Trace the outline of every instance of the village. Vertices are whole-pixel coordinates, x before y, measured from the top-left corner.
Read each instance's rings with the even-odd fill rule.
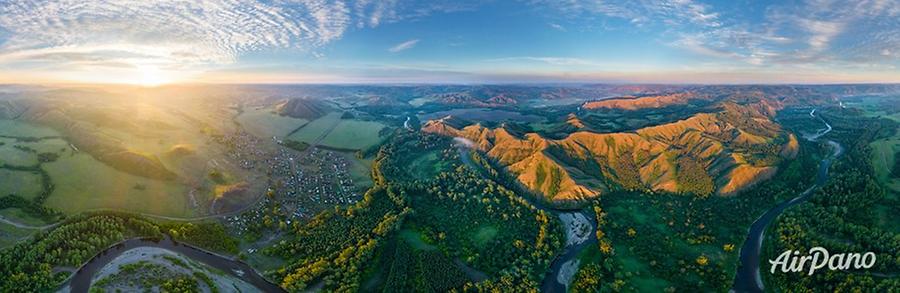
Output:
[[[261,146],[270,142],[244,132],[226,137],[223,141],[230,148],[229,157],[239,162],[240,166],[247,169],[256,168],[268,175],[266,195],[251,207],[240,214],[225,218],[226,225],[240,236],[249,233],[256,235],[270,228],[277,227],[281,229],[292,226],[312,217],[320,211],[338,205],[352,204],[361,199],[362,194],[355,186],[348,169],[352,163],[344,156],[333,151],[312,146],[302,152],[284,146],[280,140],[273,138],[274,151],[263,151]]]

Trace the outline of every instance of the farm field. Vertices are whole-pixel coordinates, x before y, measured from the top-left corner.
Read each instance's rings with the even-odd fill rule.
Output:
[[[311,144],[333,129],[340,120],[341,112],[331,112],[324,116],[305,124],[301,129],[288,137],[288,139],[305,142]]]
[[[331,112],[324,116],[308,123],[295,133],[289,136],[288,139],[314,144],[337,149],[355,150],[364,149],[379,143],[382,138],[378,135],[381,130],[387,126],[378,122],[347,119],[341,119],[342,112]]]
[[[379,132],[386,127],[383,123],[369,121],[349,120],[339,120],[337,125],[319,144],[329,147],[341,149],[364,149],[377,144],[383,139],[379,136]]]
[[[236,118],[236,121],[242,125],[244,129],[252,134],[262,138],[269,138],[273,136],[282,137],[286,136],[297,128],[309,123],[309,120],[295,118],[274,114],[272,108],[247,109]]]

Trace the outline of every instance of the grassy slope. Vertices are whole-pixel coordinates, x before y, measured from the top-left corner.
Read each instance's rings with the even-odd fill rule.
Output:
[[[110,208],[151,213],[170,216],[189,216],[190,212],[186,196],[187,188],[174,181],[158,181],[125,173],[112,168],[83,153],[72,156],[65,155],[55,162],[44,164],[44,168],[50,175],[56,187],[54,191],[47,200],[46,205],[70,214],[85,210],[103,208]],[[139,184],[146,186],[145,190],[140,190],[133,188]]]
[[[10,194],[15,194],[27,199],[33,198],[41,192],[41,177],[39,174],[26,171],[16,171],[4,169],[0,169],[0,196],[4,196]]]

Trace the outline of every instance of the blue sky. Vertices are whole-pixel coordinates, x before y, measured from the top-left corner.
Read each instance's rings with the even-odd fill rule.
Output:
[[[553,0],[451,1],[225,0],[219,1],[143,0],[11,0],[0,3],[0,83],[77,82],[155,84],[178,82],[262,83],[504,83],[529,82],[740,83],[900,82],[900,0],[842,1],[641,1]]]

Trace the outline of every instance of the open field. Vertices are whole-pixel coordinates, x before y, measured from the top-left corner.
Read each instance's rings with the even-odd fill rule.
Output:
[[[900,148],[900,131],[891,137],[874,141],[869,144],[872,149],[872,156],[871,160],[876,176],[880,182],[894,191],[900,191],[900,180],[898,174],[892,175],[891,170],[895,161],[895,154]],[[863,109],[867,117],[880,117],[889,119],[900,122],[900,112],[896,113],[890,113],[879,103],[881,99],[891,99],[884,97],[869,97],[867,98],[861,98],[852,103],[847,103],[848,106]],[[899,97],[893,97],[892,99],[898,99]]]
[[[498,228],[492,225],[483,225],[478,228],[472,236],[473,242],[479,247],[484,247],[490,243],[497,235],[499,231]]]
[[[60,133],[50,128],[18,121],[14,120],[0,120],[0,136],[32,137],[58,136]]]
[[[5,223],[0,223],[0,248],[5,248],[13,245],[19,242],[19,240],[28,236],[37,230],[32,230],[19,228]]]
[[[37,154],[14,147],[22,145],[13,141],[15,140],[5,139],[0,139],[4,144],[0,146],[0,164],[5,164],[17,166],[31,166],[37,163]]]
[[[53,193],[48,197],[46,205],[69,214],[92,209],[108,208],[157,214],[169,216],[187,216],[191,215],[188,202],[186,188],[176,181],[160,181],[137,176],[122,172],[106,165],[83,153],[72,156],[63,156],[58,161],[44,164],[43,168],[48,172],[56,187]]]
[[[252,134],[262,138],[271,138],[272,136],[283,137],[287,135],[294,130],[304,125],[309,122],[308,120],[295,118],[274,114],[272,108],[260,108],[256,109],[245,109],[243,113],[236,117],[236,121],[242,125],[244,129]]]
[[[444,170],[449,169],[449,163],[440,159],[438,151],[429,151],[413,159],[409,164],[409,172],[412,177],[424,180],[430,179],[437,175]]]
[[[288,137],[290,139],[298,141],[306,142],[311,144],[334,128],[340,121],[340,116],[343,115],[339,112],[332,112],[308,123],[298,131]]]
[[[354,150],[363,149],[379,143],[382,139],[378,134],[386,126],[379,122],[355,120],[351,119],[340,119],[342,113],[338,112],[332,112],[324,116],[308,123],[298,131],[287,138],[292,140],[321,145],[327,147],[338,149]]]
[[[351,163],[348,171],[353,181],[355,186],[363,190],[367,189],[372,186],[371,170],[373,162],[373,159],[357,159],[354,155],[347,153],[343,153]]]
[[[406,228],[399,231],[398,235],[402,239],[408,244],[412,247],[418,250],[435,250],[436,247],[426,242],[426,236],[420,232],[407,228]]]
[[[41,226],[49,224],[41,219],[35,217],[31,215],[19,208],[8,208],[0,210],[0,217],[21,224],[32,226]]]
[[[343,119],[337,125],[319,144],[329,147],[344,149],[364,149],[377,144],[383,139],[379,136],[379,132],[387,126],[378,122],[353,120],[349,120]]]
[[[0,169],[0,196],[5,196],[11,194],[15,194],[27,199],[35,198],[41,191],[42,181],[41,176],[39,173],[28,171],[17,171],[5,169]]]

